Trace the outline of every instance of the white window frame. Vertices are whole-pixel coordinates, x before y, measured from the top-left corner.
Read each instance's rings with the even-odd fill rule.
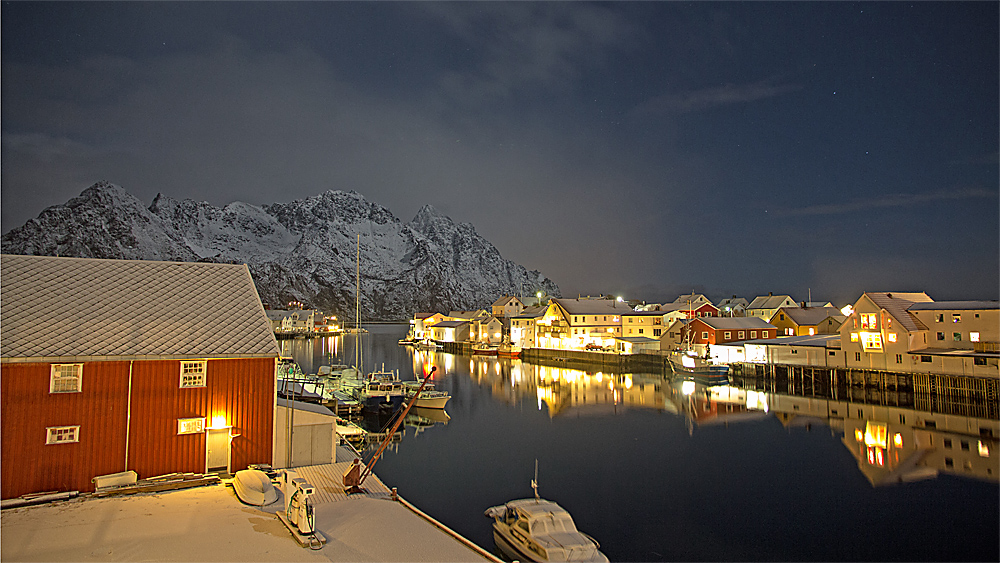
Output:
[[[81,392],[82,388],[82,379],[83,363],[76,363],[74,364],[51,364],[50,373],[50,394],[59,393],[74,393]],[[71,389],[60,389],[62,383],[75,380],[75,388]],[[64,368],[73,368],[76,373],[75,375],[67,375],[60,372]]]
[[[188,361],[182,360],[180,364],[180,375],[179,384],[180,388],[197,388],[206,387],[207,383],[207,360]],[[192,377],[199,374],[198,372],[190,371],[185,371],[195,367],[200,367],[200,382],[197,378],[189,381],[185,381],[185,377]]]
[[[80,425],[73,425],[71,426],[55,426],[46,428],[46,445],[54,445],[72,443],[79,443]],[[60,436],[67,436],[68,438],[60,440]]]

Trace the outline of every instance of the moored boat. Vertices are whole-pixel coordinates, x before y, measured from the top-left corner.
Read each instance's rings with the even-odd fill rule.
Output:
[[[427,338],[414,342],[414,346],[417,350],[421,350],[432,351],[442,349],[443,347],[432,340]]]
[[[709,359],[697,356],[689,352],[671,355],[669,361],[673,373],[680,376],[692,378],[703,384],[712,385],[727,384],[729,380],[729,366],[725,364],[712,364]]]
[[[526,560],[538,562],[563,561],[584,561],[607,562],[608,558],[600,551],[598,542],[588,535],[578,531],[570,514],[555,502],[539,498],[536,479],[531,482],[536,498],[514,500],[498,506],[491,507],[484,512],[485,516],[493,518],[494,539],[497,547],[513,560]]]
[[[498,353],[498,346],[485,343],[478,343],[472,345],[472,354],[477,355],[496,356]]]
[[[418,396],[414,407],[430,409],[443,409],[452,396],[447,392],[434,389],[434,385],[428,382]],[[411,397],[416,393],[424,379],[419,379],[415,381],[409,381],[402,383],[407,390],[407,398]]]
[[[519,346],[511,344],[505,340],[497,348],[497,354],[499,357],[520,358],[522,354],[522,348]]]

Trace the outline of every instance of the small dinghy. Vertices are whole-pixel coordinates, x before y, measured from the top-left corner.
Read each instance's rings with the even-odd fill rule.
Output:
[[[254,469],[247,469],[236,472],[233,482],[233,487],[239,499],[246,504],[256,506],[262,506],[273,503],[277,500],[277,491],[273,486],[269,477],[262,471]]]

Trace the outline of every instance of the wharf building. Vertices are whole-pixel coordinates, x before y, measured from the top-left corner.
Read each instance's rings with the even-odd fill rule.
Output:
[[[38,491],[94,491],[94,477],[132,472],[144,478],[174,473],[234,472],[250,465],[273,462],[276,400],[275,376],[280,350],[246,265],[3,255],[0,259],[2,339],[0,343],[0,424],[3,500]]]

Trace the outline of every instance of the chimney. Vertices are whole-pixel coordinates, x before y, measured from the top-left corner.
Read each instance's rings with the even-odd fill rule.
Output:
[[[769,291],[768,295],[769,297],[774,295],[773,294],[773,293]]]

